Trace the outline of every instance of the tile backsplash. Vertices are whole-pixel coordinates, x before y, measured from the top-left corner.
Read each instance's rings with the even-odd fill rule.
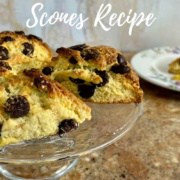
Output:
[[[62,23],[55,23],[57,24],[43,27],[37,26],[29,30],[26,26],[26,22],[28,18],[32,18],[31,9],[32,5],[38,1],[32,0],[0,0],[0,30],[23,30],[28,33],[32,33],[42,37],[46,41],[54,48],[61,46],[68,46],[74,44],[86,42],[94,44],[107,44],[123,50],[132,50],[130,51],[140,50],[156,46],[162,46],[166,45],[175,46],[179,45],[180,39],[180,1],[178,0],[156,0],[158,1],[140,0],[136,1],[132,0],[68,0],[40,0],[44,5],[44,9],[38,12],[38,16],[39,18],[44,10],[49,15],[56,11],[60,12],[77,13],[83,13],[83,15],[89,17],[89,21],[85,25],[82,30],[78,30]],[[129,9],[132,9],[133,11],[138,13],[143,12],[146,14],[152,12],[157,19],[151,27],[147,27],[144,25],[134,28],[132,36],[129,36],[128,31],[129,25],[125,25],[121,27],[114,26],[110,31],[106,32],[100,28],[91,26],[99,8],[102,3],[106,4],[111,3],[113,8],[112,12],[119,14],[119,13],[124,12],[128,13]],[[103,22],[106,23],[107,19]]]

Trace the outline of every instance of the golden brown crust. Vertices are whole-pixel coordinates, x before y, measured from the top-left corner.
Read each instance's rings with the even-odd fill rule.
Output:
[[[72,57],[76,59],[77,63],[77,64],[81,66],[82,65],[87,64],[83,59],[81,56],[80,51],[77,51],[69,48],[61,47],[62,48],[58,48],[56,51],[58,54],[66,58],[66,59],[70,59]],[[52,62],[53,60],[55,65],[57,60],[58,62],[59,56],[55,56],[57,57],[53,57],[52,60]],[[69,66],[70,65],[72,64],[68,62]]]
[[[68,48],[63,48],[65,47],[58,48],[56,52],[60,55],[58,56],[53,58],[54,62],[55,61],[59,59],[59,56],[63,56],[69,59],[70,57],[74,57],[77,61],[80,66],[82,65],[86,66],[86,65],[90,67],[90,65],[92,69],[95,68],[101,70],[106,70],[108,66],[110,66],[116,63],[117,61],[117,55],[119,52],[115,49],[108,46],[97,46],[91,47],[87,45],[83,50],[82,52],[80,52],[80,51]],[[81,55],[81,53],[88,51],[93,51],[98,54],[97,55],[94,59],[94,57],[90,60],[88,61],[84,60],[84,59]]]
[[[112,65],[116,63],[117,61],[117,57],[118,51],[116,49],[106,46],[97,46],[90,48],[96,50],[99,54],[99,56],[93,60],[93,65],[94,63],[97,67],[99,69],[104,70],[102,69],[107,69],[107,67]]]
[[[41,68],[45,64],[50,62],[52,57],[52,53],[51,50],[46,43],[45,43],[39,38],[33,35],[26,35],[22,33],[11,32],[9,31],[5,31],[0,33],[0,43],[1,49],[6,48],[8,52],[8,58],[5,60],[0,60],[0,62],[4,61],[8,63],[11,69],[7,69],[0,72],[0,76],[4,76],[7,74],[7,70],[8,71],[13,74],[17,74],[25,69],[29,68],[35,68],[33,67]],[[27,43],[33,46],[33,50],[32,54],[28,55],[24,54],[23,51],[25,47],[23,43]]]

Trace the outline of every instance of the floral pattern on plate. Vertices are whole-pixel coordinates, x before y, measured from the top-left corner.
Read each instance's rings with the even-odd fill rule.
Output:
[[[169,88],[172,89],[179,91],[178,90],[180,91],[180,81],[176,81],[172,79],[172,76],[169,76],[169,77],[157,72],[156,70],[152,68],[152,73],[155,74],[151,76],[151,78],[158,79],[162,81],[167,83]]]
[[[138,74],[141,78],[149,82],[162,87],[180,92],[180,81],[173,80],[173,75],[168,72],[168,67],[171,62],[178,57],[180,57],[180,47],[159,47],[151,49],[140,52],[133,57],[131,61],[131,63],[134,69]]]

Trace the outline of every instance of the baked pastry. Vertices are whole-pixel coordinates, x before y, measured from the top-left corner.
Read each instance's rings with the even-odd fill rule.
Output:
[[[40,68],[51,61],[52,55],[51,51],[47,44],[44,43],[39,37],[32,35],[28,35],[26,36],[23,31],[17,31],[13,32],[7,31],[5,31],[0,33],[0,76],[5,76],[5,74],[11,73],[16,75],[17,74],[25,69],[38,68]]]
[[[98,103],[129,103],[133,102],[137,103],[141,102],[142,98],[143,92],[140,87],[139,83],[139,79],[135,72],[131,68],[130,64],[126,61],[122,53],[115,49],[107,46],[99,46],[91,47],[85,44],[81,44],[67,48],[62,47],[57,49],[58,57],[54,57],[51,63],[46,67],[42,71],[43,73],[58,81],[77,96],[85,100],[86,100]]]
[[[173,59],[172,63],[169,64],[169,70],[168,68],[169,73],[170,73],[174,74],[172,78],[173,79],[177,81],[180,81],[180,58],[178,58],[174,60]]]
[[[86,104],[76,97],[57,82],[51,80],[35,69],[30,70],[25,70],[24,73],[17,77],[16,75],[9,75],[5,77],[0,85],[0,127],[1,131],[0,142],[0,147],[11,143],[15,143],[23,140],[36,139],[53,135],[57,134],[61,135],[79,126],[77,125],[81,123],[85,120],[91,120],[91,110]]]
[[[176,74],[180,74],[180,58],[176,58],[178,59],[173,60],[173,62],[169,64],[169,70],[167,70],[171,73]]]

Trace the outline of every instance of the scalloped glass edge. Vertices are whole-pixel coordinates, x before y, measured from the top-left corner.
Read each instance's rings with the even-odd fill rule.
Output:
[[[54,136],[46,138],[41,139],[39,140],[25,141],[18,144],[9,145],[4,147],[0,149],[0,162],[1,164],[5,163],[18,164],[41,163],[50,162],[58,160],[64,160],[74,158],[76,158],[80,156],[83,156],[101,149],[106,147],[110,145],[121,138],[122,137],[132,128],[134,124],[139,118],[142,115],[143,111],[143,103],[137,103],[139,104],[134,104],[135,108],[132,114],[127,121],[127,123],[122,126],[117,132],[113,132],[114,136],[115,137],[106,142],[93,147],[93,145],[91,148],[80,151],[73,151],[73,149],[74,143],[72,138],[59,138],[58,136]],[[15,157],[8,158],[6,157],[6,153],[11,150],[18,148],[23,150],[24,147],[37,145],[35,144],[56,144],[60,145],[65,148],[64,152],[50,154],[47,156],[43,156],[43,151],[39,158],[24,157],[23,154],[18,159],[15,155]]]

